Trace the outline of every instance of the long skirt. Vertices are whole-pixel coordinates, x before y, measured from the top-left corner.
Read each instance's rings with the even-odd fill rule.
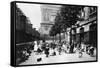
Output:
[[[34,45],[34,51],[37,51],[38,47],[37,45]]]

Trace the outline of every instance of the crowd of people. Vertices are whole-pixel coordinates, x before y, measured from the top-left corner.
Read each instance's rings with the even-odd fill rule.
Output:
[[[46,41],[36,43],[36,42],[35,40],[34,51],[38,54],[43,54],[43,52],[46,56],[46,57],[50,56],[54,56],[58,54],[59,55],[63,54],[61,53],[67,53],[65,54],[72,53],[76,53],[77,52],[79,56],[79,58],[82,57],[83,53],[84,52],[92,57],[94,56],[94,49],[96,48],[91,45],[86,45],[82,43],[77,43],[79,44],[74,43],[70,44],[65,41],[61,42],[49,42],[51,43],[45,42]]]
[[[81,58],[83,54],[83,52],[84,52],[91,56],[92,58],[94,55],[94,47],[89,45],[85,46],[87,45],[82,44],[78,44],[72,43],[71,45],[68,43],[64,41],[62,42],[51,42],[40,41],[36,41],[26,44],[18,46],[17,45],[16,58],[17,56],[16,60],[17,64],[18,64],[25,61],[26,59],[27,61],[32,52],[34,52],[36,55],[45,54],[45,55],[47,58],[51,56],[62,55],[60,54],[67,53],[65,54],[72,53],[78,53],[79,58]],[[39,57],[41,58],[37,59],[37,61],[39,61],[43,58]]]

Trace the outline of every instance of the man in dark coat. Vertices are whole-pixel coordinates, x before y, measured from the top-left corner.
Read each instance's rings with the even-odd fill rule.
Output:
[[[47,58],[49,54],[49,48],[48,43],[45,48],[45,53]]]

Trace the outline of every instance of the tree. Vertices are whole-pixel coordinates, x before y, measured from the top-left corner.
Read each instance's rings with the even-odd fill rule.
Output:
[[[61,30],[60,29],[60,24],[57,23],[61,21],[59,21],[60,19],[60,17],[58,13],[57,14],[57,15],[55,19],[55,23],[52,27],[49,33],[51,37],[52,35],[53,37],[54,38],[58,33],[59,35]],[[60,39],[60,34],[59,36],[59,41]]]
[[[61,27],[63,28],[61,29],[71,28],[70,31],[70,46],[72,42],[71,39],[72,41],[72,35],[71,37],[72,33],[71,35],[72,29],[73,24],[75,27],[75,23],[76,24],[79,19],[80,21],[80,16],[83,6],[74,6],[68,5],[70,6],[62,6],[60,14],[62,18],[62,23],[65,25]]]
[[[54,37],[56,34],[56,30],[55,32],[54,26],[53,26],[50,31],[49,34],[51,36],[53,36],[53,40],[54,42]]]
[[[80,21],[80,16],[83,6],[73,6],[69,5],[67,6],[62,6],[60,12],[58,12],[56,18],[55,19],[55,23],[52,28],[51,30],[52,31],[56,34],[59,34],[59,39],[62,39],[60,37],[60,33],[64,31],[65,33],[67,28],[71,28],[70,31],[70,46],[72,42],[71,34],[72,36],[71,31],[72,33],[72,26],[76,24],[79,19]],[[52,33],[53,32],[51,32],[51,33]]]
[[[33,40],[40,40],[40,33],[35,29],[37,28],[33,28],[32,34],[33,38]]]
[[[75,26],[78,20],[80,20],[80,15],[83,8],[83,6],[72,6],[68,5],[70,6],[62,6],[60,14],[61,16],[61,20],[62,18],[61,23],[63,23],[62,28],[63,29],[66,31],[66,28],[71,28],[70,31],[70,39],[71,51],[70,50],[71,54],[73,52],[73,48],[72,37],[72,29],[73,27],[71,26]]]

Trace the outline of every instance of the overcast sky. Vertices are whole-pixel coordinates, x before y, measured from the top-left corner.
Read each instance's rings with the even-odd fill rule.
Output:
[[[17,3],[17,5],[27,17],[28,17],[30,21],[33,25],[33,27],[37,29],[38,30],[40,26],[41,20],[41,13],[40,4],[36,4],[22,3]]]

